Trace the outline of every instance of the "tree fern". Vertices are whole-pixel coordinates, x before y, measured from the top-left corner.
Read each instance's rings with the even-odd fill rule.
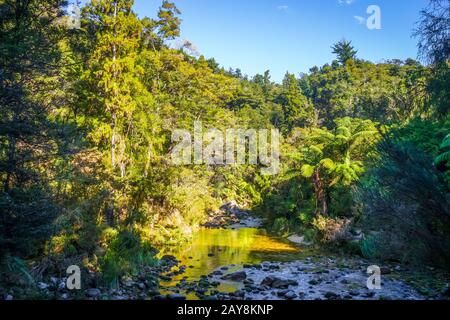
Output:
[[[442,149],[449,148],[450,146],[450,133],[449,136],[448,134],[442,143],[440,147]]]
[[[444,140],[441,145],[440,147],[443,153],[440,154],[435,160],[435,165],[437,166],[442,164],[446,164],[450,162],[450,133]]]
[[[438,165],[445,163],[446,163],[450,162],[450,151],[447,151],[440,155],[435,159],[435,164]]]

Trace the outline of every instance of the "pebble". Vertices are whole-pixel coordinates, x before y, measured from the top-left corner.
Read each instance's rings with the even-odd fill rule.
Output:
[[[85,292],[88,297],[95,298],[99,297],[101,295],[101,291],[99,289],[93,288],[89,288],[91,289],[87,289]]]

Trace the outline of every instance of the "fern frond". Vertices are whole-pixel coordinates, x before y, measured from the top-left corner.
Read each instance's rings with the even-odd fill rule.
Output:
[[[313,176],[315,168],[313,166],[309,165],[303,165],[301,169],[301,175],[306,178],[309,178]]]
[[[323,153],[322,149],[318,146],[314,145],[310,145],[312,146],[309,146],[309,150],[310,150],[316,154],[318,155],[322,155]]]
[[[321,159],[320,163],[323,167],[330,171],[335,169],[336,167],[336,165],[332,159],[327,158],[322,160]]]
[[[341,126],[336,129],[337,136],[343,136],[347,138],[349,138],[351,135],[351,131],[348,127],[342,126]]]
[[[434,162],[436,164],[434,165],[439,165],[443,163],[450,162],[450,151],[442,154],[437,157]]]
[[[285,173],[283,178],[287,180],[288,180],[302,176],[302,173],[296,168],[292,168],[294,169],[290,169],[286,172]]]
[[[450,147],[450,133],[444,140],[441,145],[440,148],[443,149]]]

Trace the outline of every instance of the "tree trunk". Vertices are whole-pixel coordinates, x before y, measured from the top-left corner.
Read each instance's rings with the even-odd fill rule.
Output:
[[[112,168],[114,169],[116,165],[115,148],[116,150],[116,116],[114,112],[112,115],[112,121],[111,125],[112,129],[111,146],[111,158]]]
[[[115,152],[116,142],[116,119],[117,115],[115,110],[112,110],[112,115],[111,113],[112,121],[112,125],[111,123],[112,128],[111,149],[111,161],[113,169],[115,168],[116,164]],[[112,63],[113,71],[113,77],[114,81],[115,81],[117,77],[116,70],[116,65],[115,65],[117,57],[117,49],[115,41],[116,41],[116,29],[117,7],[117,2],[115,2],[114,5],[114,37],[112,49],[112,55],[113,65]],[[115,92],[112,93],[115,97],[118,94]],[[116,90],[115,88],[114,91]]]
[[[114,227],[115,223],[115,203],[114,199],[112,199],[108,206],[105,208],[105,212],[106,222],[109,227]]]
[[[315,214],[316,216],[321,215],[328,216],[328,206],[326,194],[326,190],[324,189],[322,181],[320,175],[320,170],[316,169],[312,178],[313,178],[313,182],[315,194],[316,202],[316,210]]]

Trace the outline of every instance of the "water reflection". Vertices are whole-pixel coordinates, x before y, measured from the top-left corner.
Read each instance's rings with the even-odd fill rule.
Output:
[[[265,261],[289,261],[298,258],[299,252],[299,248],[283,240],[268,235],[264,230],[256,229],[222,230],[220,229],[201,229],[194,237],[191,242],[185,244],[177,248],[165,249],[161,250],[160,255],[170,254],[181,260],[181,264],[187,267],[186,272],[181,275],[174,277],[170,283],[164,283],[163,286],[173,286],[179,281],[184,278],[189,281],[200,279],[201,275],[206,275],[223,266],[235,265],[236,269],[245,264],[253,264]]]

